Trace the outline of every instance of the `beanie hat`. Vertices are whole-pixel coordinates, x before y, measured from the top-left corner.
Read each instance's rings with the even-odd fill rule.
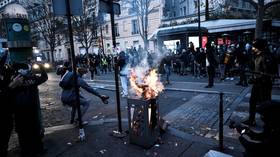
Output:
[[[265,49],[267,45],[267,41],[263,39],[257,39],[253,42],[252,47],[254,47],[260,50],[261,51],[265,50]]]

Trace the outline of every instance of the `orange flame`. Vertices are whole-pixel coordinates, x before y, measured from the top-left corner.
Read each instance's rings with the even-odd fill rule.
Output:
[[[157,97],[159,94],[164,88],[163,84],[160,82],[159,77],[156,70],[154,69],[149,70],[146,74],[142,74],[145,76],[140,81],[139,83],[139,78],[136,74],[135,70],[133,69],[132,68],[130,75],[130,84],[134,93],[139,97],[143,97],[146,99],[151,99]]]

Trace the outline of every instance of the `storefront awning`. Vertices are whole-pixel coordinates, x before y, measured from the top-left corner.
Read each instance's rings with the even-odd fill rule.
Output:
[[[201,22],[201,26],[202,30],[207,32],[210,33],[215,33],[231,31],[240,30],[254,29],[256,26],[256,20],[254,19],[220,19],[216,20],[206,21]],[[156,37],[172,35],[196,31],[198,31],[198,24],[196,23],[191,23],[193,24],[189,24],[174,26],[166,27],[157,29],[154,33],[149,36],[149,40],[157,39],[156,38]],[[279,25],[280,27],[280,22],[274,21],[272,21],[272,25],[278,26]]]

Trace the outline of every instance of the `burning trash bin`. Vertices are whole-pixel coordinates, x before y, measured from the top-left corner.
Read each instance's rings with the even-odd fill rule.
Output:
[[[159,107],[157,97],[159,93],[163,90],[163,86],[158,77],[156,70],[149,70],[143,77],[139,79],[136,74],[136,72],[132,70],[130,76],[130,84],[132,88],[132,92],[130,92],[134,96],[130,96],[127,100],[128,104],[128,111],[129,133],[129,139],[131,144],[135,144],[143,147],[148,148],[154,145],[159,135]]]
[[[139,99],[129,98],[128,101],[128,111],[129,133],[129,137],[130,143],[138,145],[143,147],[148,148],[154,145],[156,141],[159,134],[158,120],[159,120],[159,114],[157,99],[151,99],[147,100],[143,99]]]

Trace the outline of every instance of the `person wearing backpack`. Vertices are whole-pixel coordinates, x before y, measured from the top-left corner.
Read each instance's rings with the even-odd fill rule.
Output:
[[[74,107],[76,104],[76,98],[74,82],[74,73],[71,71],[67,71],[60,81],[59,85],[62,89],[61,98],[62,103],[67,106]],[[80,89],[80,87],[82,88],[88,92],[100,98],[104,104],[108,104],[108,100],[110,98],[106,95],[102,95],[99,93],[86,82],[82,77],[83,75],[87,73],[87,69],[81,67],[77,69],[77,84]],[[80,103],[82,116],[85,114],[89,106],[89,101],[80,93],[79,97],[80,99]],[[88,122],[84,121],[84,125],[85,124]]]

